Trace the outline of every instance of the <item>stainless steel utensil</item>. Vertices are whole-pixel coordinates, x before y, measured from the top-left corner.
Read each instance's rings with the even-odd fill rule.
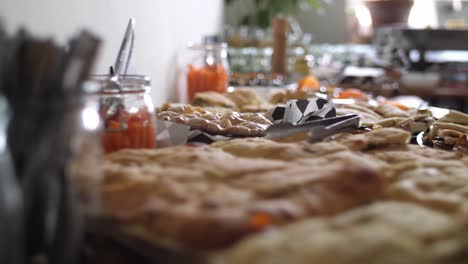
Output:
[[[135,29],[135,20],[132,16],[129,21],[117,56],[116,61],[114,65],[115,75],[125,75],[127,74],[133,51],[134,42],[135,36],[134,27]]]
[[[302,132],[306,132],[309,137],[309,141],[314,142],[334,134],[358,129],[360,117],[357,115],[353,114],[338,117],[328,118],[296,125],[288,123],[284,123],[272,125],[266,130],[266,138],[271,138],[271,139],[288,137],[294,134]]]

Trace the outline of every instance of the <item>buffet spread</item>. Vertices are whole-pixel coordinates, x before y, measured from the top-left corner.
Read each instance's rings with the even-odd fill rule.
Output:
[[[337,90],[328,98],[308,90],[276,90],[268,96],[252,89],[243,88],[224,93],[202,92],[194,97],[192,104],[166,104],[158,108],[155,115],[160,121],[176,123],[216,138],[209,142],[188,139],[181,144],[155,149],[125,149],[105,155],[102,182],[103,216],[107,227],[116,239],[145,242],[147,248],[161,248],[181,255],[190,254],[190,262],[217,263],[465,263],[468,256],[467,204],[468,200],[468,115],[452,110],[441,118],[434,118],[430,107],[413,108],[385,99],[376,99],[367,94],[353,90]],[[355,129],[334,132],[318,139],[311,136],[312,127],[281,137],[268,137],[270,127],[293,120],[286,128],[303,125],[347,115],[357,115],[361,119]],[[287,104],[278,104],[278,97],[288,98]],[[300,117],[294,116],[293,106],[300,110]]]
[[[18,197],[17,202],[6,222],[4,245],[21,252],[22,242],[7,239],[22,237],[29,239],[26,257],[47,259],[44,263],[71,263],[76,249],[84,248],[78,242],[83,232],[97,239],[109,239],[157,263],[207,263],[211,264],[264,263],[304,263],[351,264],[357,263],[460,264],[468,261],[468,113],[431,107],[424,103],[414,106],[354,89],[345,89],[322,84],[313,76],[306,77],[293,88],[276,87],[272,89],[227,87],[227,72],[222,58],[226,47],[207,40],[206,46],[194,48],[204,50],[202,63],[197,66],[189,65],[187,75],[189,103],[168,103],[154,108],[149,93],[151,89],[149,77],[127,74],[133,41],[133,19],[131,19],[115,64],[106,76],[88,76],[100,40],[84,31],[65,49],[48,40],[36,40],[25,33],[10,37],[0,31],[0,52],[7,60],[1,64],[0,89],[5,95],[0,97],[0,140],[0,162],[6,166],[1,179],[11,178],[12,185],[0,185],[6,190],[18,192],[3,199]],[[9,103],[13,114],[10,122],[8,113]]]

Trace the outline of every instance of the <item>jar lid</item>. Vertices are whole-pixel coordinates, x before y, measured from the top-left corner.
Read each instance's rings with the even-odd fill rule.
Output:
[[[96,93],[114,94],[123,93],[135,93],[148,92],[151,82],[149,76],[139,75],[118,75],[114,76],[108,75],[92,75],[84,85],[84,91],[91,94]]]

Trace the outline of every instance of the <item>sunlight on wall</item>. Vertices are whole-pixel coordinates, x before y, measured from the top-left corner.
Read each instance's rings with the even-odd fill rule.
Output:
[[[372,20],[370,12],[368,8],[362,3],[358,3],[354,8],[355,15],[358,21],[359,27],[359,33],[362,35],[370,35],[372,31]]]
[[[372,20],[369,9],[363,4],[357,4],[355,8],[355,14],[357,18],[360,25],[364,27],[368,27],[372,26]]]

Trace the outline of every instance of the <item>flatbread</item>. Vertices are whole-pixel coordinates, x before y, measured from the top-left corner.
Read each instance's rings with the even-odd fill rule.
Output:
[[[465,263],[467,258],[466,251],[468,244],[468,230],[463,224],[446,215],[408,203],[384,202],[346,212],[334,217],[308,220],[290,225],[282,229],[269,231],[241,242],[231,249],[217,257],[213,262],[217,264],[232,264],[236,263],[251,264],[270,264],[283,263],[308,264],[312,263],[345,264],[365,263],[370,264],[446,264]]]

